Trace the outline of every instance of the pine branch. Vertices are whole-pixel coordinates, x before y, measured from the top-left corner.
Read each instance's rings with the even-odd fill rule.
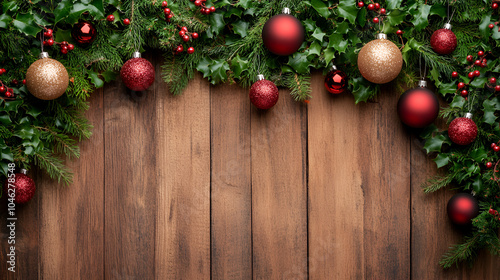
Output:
[[[59,183],[63,181],[66,186],[72,183],[73,175],[65,166],[63,161],[46,150],[42,150],[34,154],[35,165],[46,171],[49,176],[53,179],[57,179]]]
[[[472,261],[476,254],[476,250],[478,249],[480,235],[477,233],[470,237],[466,237],[465,242],[461,244],[457,244],[451,247],[449,251],[444,255],[440,261],[440,265],[444,268],[449,268],[454,264],[458,266],[459,263],[467,261]]]

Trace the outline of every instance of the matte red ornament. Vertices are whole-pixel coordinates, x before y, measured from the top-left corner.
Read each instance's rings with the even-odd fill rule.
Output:
[[[276,55],[285,56],[291,55],[297,51],[303,43],[305,34],[304,28],[299,20],[290,14],[290,10],[285,7],[283,14],[277,15],[268,20],[263,27],[262,36],[263,42],[267,49]]]
[[[475,123],[472,119],[472,114],[468,113],[467,112],[466,117],[457,118],[452,121],[449,126],[448,133],[450,138],[455,144],[462,145],[467,145],[472,143],[476,139],[478,131],[477,125]]]
[[[15,193],[15,197],[14,201],[18,204],[22,204],[27,202],[32,199],[35,193],[36,187],[35,182],[30,177],[25,174],[26,170],[22,169],[20,173],[15,174],[15,182],[9,184],[14,187]],[[8,179],[4,184],[3,188],[5,195],[9,198],[13,191],[9,191],[9,185]]]
[[[73,38],[79,45],[84,47],[89,45],[95,40],[97,36],[97,32],[95,26],[91,23],[83,20],[73,26],[72,33],[71,33]]]
[[[258,81],[253,84],[250,89],[249,96],[251,101],[253,105],[260,109],[269,109],[273,107],[277,102],[279,98],[279,93],[278,89],[274,83],[270,81],[265,79],[263,75],[258,75]]]
[[[413,128],[422,128],[427,126],[434,122],[438,116],[440,106],[439,105],[439,101],[434,93],[425,87],[418,87],[406,91],[399,99],[397,107],[398,115],[403,123]]]
[[[465,193],[460,193],[453,196],[449,201],[447,207],[448,216],[453,223],[459,226],[466,226],[472,224],[472,219],[476,217],[479,213],[479,205],[477,201],[471,194]]]
[[[431,37],[430,42],[431,46],[436,53],[444,55],[450,54],[456,49],[457,45],[457,38],[451,29],[451,24],[445,24],[445,27],[441,29],[435,31]]]
[[[325,87],[327,91],[333,94],[339,94],[343,92],[347,89],[348,85],[348,77],[343,71],[339,70],[334,66],[333,66],[331,71],[326,75],[325,80]]]
[[[121,78],[124,83],[130,90],[137,91],[143,91],[149,88],[153,83],[155,79],[155,70],[152,64],[148,60],[141,58],[141,54],[139,52],[135,52],[133,58],[127,61],[122,67],[120,73]]]

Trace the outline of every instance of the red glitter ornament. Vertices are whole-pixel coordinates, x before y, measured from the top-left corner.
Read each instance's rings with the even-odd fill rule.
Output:
[[[96,39],[97,33],[95,26],[91,23],[83,20],[76,24],[75,24],[72,30],[72,36],[75,41],[81,46],[87,46],[89,45]]]
[[[467,145],[472,143],[476,139],[478,131],[477,125],[475,123],[472,119],[472,113],[467,113],[465,117],[457,118],[450,123],[448,131],[449,138],[456,144],[461,145]]]
[[[346,74],[342,71],[337,69],[336,66],[333,66],[331,71],[326,75],[325,80],[325,87],[327,91],[333,94],[339,94],[343,92],[347,89],[348,83],[348,78]]]
[[[425,81],[421,81],[419,87],[408,90],[400,97],[397,107],[398,114],[402,122],[407,125],[414,128],[422,128],[427,126],[434,122],[438,116],[439,110],[439,102],[435,94],[425,87],[426,83]]]
[[[13,196],[15,197],[14,202],[20,204],[25,203],[32,199],[35,193],[36,187],[35,182],[30,177],[26,175],[26,170],[22,169],[20,173],[15,174],[13,183],[9,183],[8,180],[5,183],[3,188],[5,195],[9,198]]]
[[[449,201],[447,207],[448,216],[453,223],[459,226],[466,226],[471,224],[473,218],[475,218],[479,213],[479,206],[477,201],[471,194],[465,193],[460,193],[453,196]]]
[[[285,7],[283,14],[277,15],[267,21],[263,28],[262,35],[263,42],[267,49],[276,55],[287,56],[296,52],[303,43],[305,31],[300,21],[290,14],[290,10]]]
[[[279,93],[278,89],[274,83],[270,81],[265,79],[263,75],[258,75],[257,80],[250,88],[249,96],[251,101],[253,105],[260,109],[268,109],[274,106],[277,102],[279,98]]]
[[[133,58],[127,61],[122,67],[120,73],[121,78],[124,83],[130,90],[137,91],[143,91],[149,88],[153,83],[155,79],[155,70],[152,64],[148,60],[141,58],[141,54],[139,52],[135,52]]]
[[[444,28],[435,31],[431,37],[430,42],[431,46],[435,52],[439,54],[446,55],[452,53],[456,49],[457,45],[457,38],[455,34],[451,30],[451,24],[445,24]]]

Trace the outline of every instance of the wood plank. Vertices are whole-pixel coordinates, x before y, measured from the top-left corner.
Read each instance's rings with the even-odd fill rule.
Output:
[[[267,111],[261,111],[252,106],[251,132],[252,186],[252,216],[253,252],[253,279],[307,279],[307,127],[306,105],[294,101],[288,91],[280,90],[280,99],[274,107]]]
[[[156,222],[156,279],[210,279],[210,86],[198,74],[181,96],[173,96],[167,91],[167,87],[164,83],[157,84],[157,122],[158,136],[155,144],[158,148],[157,162],[158,170],[158,188],[156,192],[157,213]]]
[[[155,229],[156,199],[158,182],[157,178],[156,159],[158,144],[155,128],[157,115],[155,110],[157,102],[155,92],[156,84],[144,92],[132,92],[126,89],[120,79],[106,86],[104,98],[105,132],[105,196],[105,279],[153,279],[155,275]],[[159,72],[155,78],[159,80]],[[151,60],[150,54],[147,59]]]
[[[400,123],[395,109],[397,101],[396,95],[383,87],[377,102],[355,105],[352,95],[345,93],[338,96],[331,96],[324,88],[322,75],[315,73],[312,78],[313,98],[308,109],[309,173],[309,279],[408,279],[410,275],[410,216],[409,139]]]
[[[7,227],[8,221],[7,207],[8,202],[5,194],[0,201],[0,243],[0,255],[0,273],[2,279],[38,279],[39,275],[38,263],[39,255],[39,205],[42,182],[42,176],[38,176],[39,170],[34,170],[27,175],[34,179],[37,189],[34,197],[27,203],[23,205],[16,205],[15,210],[15,217],[17,218],[15,230],[15,244],[8,244],[8,239],[10,235],[10,231]],[[9,271],[7,261],[11,258],[7,256],[10,252],[10,246],[15,246],[16,262],[15,272]]]
[[[40,210],[39,255],[40,278],[49,279],[103,279],[104,258],[103,254],[104,238],[104,191],[102,187],[93,187],[103,185],[104,181],[103,119],[103,89],[93,93],[89,100],[90,108],[86,115],[94,127],[92,140],[84,141],[80,144],[81,154],[79,159],[67,160],[67,166],[74,171],[74,183],[67,187],[58,184],[45,175],[39,177]]]
[[[212,181],[211,205],[212,279],[252,279],[252,243],[251,230],[252,200],[251,186],[250,133],[250,113],[251,105],[248,98],[248,90],[243,89],[236,85],[225,85],[211,88],[211,143]]]
[[[453,267],[444,271],[438,264],[441,257],[452,245],[463,241],[463,233],[452,225],[448,218],[446,209],[448,201],[456,192],[449,189],[444,189],[431,194],[424,194],[421,187],[428,179],[438,174],[443,174],[444,170],[438,171],[436,165],[423,150],[423,142],[413,135],[411,152],[412,158],[411,173],[412,191],[412,279],[457,279],[478,280],[487,279],[496,280],[500,279],[500,257],[493,257],[487,250],[482,250],[472,268],[463,263],[459,268]]]

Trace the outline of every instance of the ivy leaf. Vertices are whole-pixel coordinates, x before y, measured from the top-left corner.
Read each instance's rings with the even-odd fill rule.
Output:
[[[249,23],[242,20],[238,20],[238,21],[232,24],[234,32],[242,37],[242,38],[247,36],[248,26],[249,28]]]
[[[424,147],[424,149],[428,152],[426,153],[437,152],[441,152],[441,149],[443,144],[446,140],[446,138],[444,135],[440,134],[437,135],[430,139],[426,140]]]
[[[423,4],[425,5],[419,5],[419,7],[413,15],[414,17],[411,22],[414,24],[415,28],[416,31],[420,31],[427,27],[429,23],[428,18],[430,11],[431,7],[432,6],[428,5]]]
[[[322,31],[319,27],[317,27],[312,35],[312,37],[313,37],[318,40],[321,41],[323,41],[323,37],[327,34],[323,32]]]
[[[439,169],[440,168],[446,166],[449,162],[449,156],[447,154],[441,153],[434,159],[434,161]]]
[[[395,9],[400,7],[402,2],[402,0],[388,0],[386,1],[387,9],[390,10]]]
[[[210,76],[210,69],[209,67],[211,62],[207,57],[203,57],[198,63],[196,67],[197,71],[203,73],[203,77],[205,78],[209,76]]]
[[[327,5],[321,0],[311,0],[311,5],[322,17],[327,18],[331,15],[330,11]]]
[[[294,57],[289,58],[288,65],[290,66],[298,73],[304,74],[309,73],[309,61],[306,54],[302,53],[296,53],[292,56]]]
[[[92,83],[93,83],[96,88],[100,88],[100,87],[104,86],[104,81],[98,77],[98,73],[91,71],[88,75]]]
[[[223,59],[219,60],[215,60],[213,61],[214,63],[209,66],[211,74],[211,83],[214,84],[224,81],[227,79],[227,72],[230,68],[228,63],[224,60]]]
[[[13,22],[14,27],[15,27],[20,31],[28,35],[36,37],[35,36],[43,29],[33,24],[35,21],[32,14],[19,14]]]
[[[240,78],[241,74],[249,69],[249,62],[248,60],[244,60],[240,58],[239,54],[237,54],[237,56],[232,60],[231,64],[233,73],[235,78]]]
[[[356,4],[356,0],[344,0],[340,2],[338,6],[338,13],[341,17],[346,19],[352,24],[354,24],[356,20],[358,12],[359,11]]]

